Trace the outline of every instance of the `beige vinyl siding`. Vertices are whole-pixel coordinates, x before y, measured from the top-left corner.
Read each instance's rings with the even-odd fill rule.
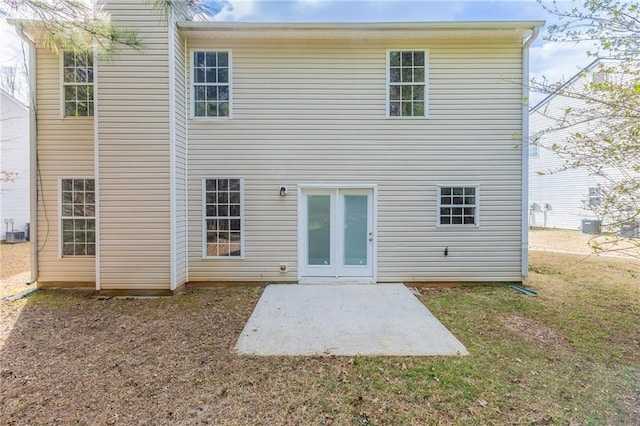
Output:
[[[521,153],[515,148],[514,135],[521,131],[522,41],[516,38],[509,40],[265,40],[189,39],[189,50],[232,50],[233,59],[233,120],[190,119],[189,124],[189,281],[297,281],[298,226],[297,184],[337,183],[378,184],[377,236],[378,282],[401,281],[521,280]],[[202,259],[202,177],[244,177],[244,259]],[[386,50],[429,50],[429,119],[386,119]],[[436,227],[437,184],[480,185],[480,227]],[[282,184],[289,187],[289,195],[283,198],[277,192]],[[277,271],[281,261],[290,265],[287,274]],[[442,255],[448,246],[449,257]]]
[[[95,257],[61,257],[59,178],[94,178],[94,121],[92,117],[62,117],[61,60],[59,55],[45,49],[37,48],[37,108],[38,166],[38,233],[37,237],[38,251],[38,282],[95,282]]]
[[[168,33],[166,23],[161,11],[144,2],[109,1],[105,8],[114,23],[124,29],[137,31],[142,43],[140,51],[121,47],[113,61],[100,59],[98,77],[98,146],[100,211],[99,215],[100,237],[100,289],[169,289],[171,273],[170,169],[169,90]]]
[[[178,286],[185,283],[187,279],[187,244],[186,179],[187,174],[186,163],[187,158],[186,133],[187,104],[185,78],[185,40],[178,31],[175,31],[173,40],[175,48],[175,98],[176,102],[175,117],[175,195],[174,217],[176,230],[176,239],[175,254],[177,258],[176,267],[176,282]]]

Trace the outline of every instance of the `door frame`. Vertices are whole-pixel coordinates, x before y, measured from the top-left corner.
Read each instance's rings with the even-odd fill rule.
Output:
[[[298,210],[297,243],[298,259],[297,276],[299,284],[312,283],[366,283],[368,284],[377,282],[377,272],[378,208],[378,184],[366,184],[350,183],[346,184],[328,183],[298,184]],[[307,242],[305,232],[307,219],[302,213],[307,211],[304,205],[305,200],[304,191],[308,189],[335,190],[353,189],[370,190],[372,195],[371,206],[371,222],[373,237],[371,251],[372,273],[372,277],[316,277],[310,278],[302,275],[303,266],[305,261],[303,254],[305,253],[304,246]]]

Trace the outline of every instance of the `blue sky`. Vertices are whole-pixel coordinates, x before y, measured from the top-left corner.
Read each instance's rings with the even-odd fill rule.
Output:
[[[212,6],[218,12],[214,19],[224,21],[265,22],[404,22],[427,21],[462,21],[539,20],[554,23],[557,19],[552,15],[548,14],[536,0],[466,0],[462,1],[422,0],[215,0],[210,2]],[[594,59],[586,55],[587,47],[545,41],[546,27],[541,32],[530,50],[530,70],[532,77],[539,79],[546,76],[551,82],[570,78]],[[544,96],[540,94],[531,94],[531,102],[536,103]],[[571,1],[556,0],[563,7],[573,6]],[[543,0],[548,4],[550,0]]]
[[[453,21],[476,20],[520,20],[545,19],[546,14],[540,5],[534,0],[504,0],[498,1],[476,0],[457,1],[425,0],[254,0],[215,0],[209,2],[213,8],[220,11],[220,16],[225,20],[287,22],[331,22],[348,21],[372,22],[383,21],[391,22],[400,21]]]
[[[548,22],[554,22],[554,17],[549,15],[536,0],[468,0],[462,1],[418,0],[215,0],[210,2],[212,7],[218,12],[213,19],[221,21],[264,22],[393,22],[511,20],[543,20]],[[552,81],[569,78],[594,59],[586,55],[587,47],[548,42],[543,39],[547,29],[543,29],[530,51],[531,75],[536,78],[547,77]],[[15,32],[5,25],[0,25],[0,63],[5,65],[21,61],[20,41],[15,37]],[[558,0],[559,4],[569,6],[571,2],[563,0]],[[540,97],[532,93],[532,102],[536,102]]]

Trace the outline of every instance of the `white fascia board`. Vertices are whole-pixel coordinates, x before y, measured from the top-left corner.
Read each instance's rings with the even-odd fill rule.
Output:
[[[249,38],[253,37],[294,39],[305,38],[316,38],[320,39],[335,38],[377,38],[394,39],[431,38],[438,39],[475,37],[482,35],[488,38],[526,38],[531,34],[534,28],[543,26],[545,21],[487,21],[465,22],[419,22],[397,23],[253,23],[231,22],[202,22],[184,21],[178,23],[178,27],[185,35],[193,37],[209,37],[213,36],[229,38]]]

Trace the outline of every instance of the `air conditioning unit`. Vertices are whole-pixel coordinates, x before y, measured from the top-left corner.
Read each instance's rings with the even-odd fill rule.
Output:
[[[600,220],[588,219],[582,219],[581,224],[581,229],[582,233],[587,234],[600,234],[601,232],[601,222]]]
[[[640,222],[626,222],[621,224],[620,232],[619,236],[623,238],[640,238]]]
[[[7,231],[6,234],[6,243],[14,244],[17,243],[21,243],[26,241],[26,233],[23,231]]]

